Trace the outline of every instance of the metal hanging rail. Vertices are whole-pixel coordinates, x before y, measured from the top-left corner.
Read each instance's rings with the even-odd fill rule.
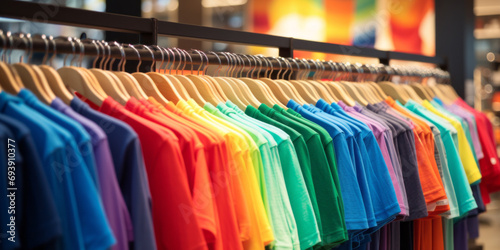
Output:
[[[445,69],[447,65],[445,58],[431,57],[413,54],[383,51],[374,49],[310,41],[306,40],[262,34],[193,25],[162,21],[145,18],[64,7],[38,3],[8,0],[1,3],[0,16],[10,18],[36,22],[42,22],[111,31],[140,34],[142,41],[152,41],[151,45],[156,45],[158,35],[206,40],[257,46],[278,48],[281,57],[293,57],[294,50],[298,50],[364,57],[378,58],[380,62],[387,65],[391,59],[432,63]]]

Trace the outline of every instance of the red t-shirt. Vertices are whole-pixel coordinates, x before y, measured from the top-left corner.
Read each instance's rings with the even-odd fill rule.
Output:
[[[486,205],[491,202],[489,195],[489,193],[495,192],[500,190],[500,164],[497,153],[491,123],[486,115],[476,110],[471,107],[461,99],[457,99],[455,103],[473,114],[476,121],[479,138],[484,156],[479,162],[482,178],[480,185],[483,201]]]
[[[229,177],[233,177],[230,167],[226,145],[224,138],[204,126],[197,121],[187,116],[183,116],[180,110],[176,113],[172,112],[153,100],[147,100],[140,101],[150,112],[171,119],[175,120],[193,129],[193,130],[205,146],[207,164],[212,181],[213,190],[218,195],[214,195],[217,211],[218,220],[217,221],[219,233],[217,239],[214,249],[219,249],[223,246],[224,249],[242,249],[242,246],[239,234],[239,229],[237,225],[237,218],[241,218],[241,216],[237,216],[234,207],[235,202],[245,202],[242,198],[244,197],[241,185],[241,183],[236,183]],[[248,226],[248,220],[244,223]],[[246,217],[249,217],[247,210]]]
[[[153,122],[147,120],[127,110],[113,99],[109,97],[104,100],[102,105],[98,110],[103,113],[124,121],[132,127],[138,135],[140,140],[145,163],[152,200],[152,211],[157,248],[162,249],[208,249],[199,222],[191,216],[194,212],[194,206],[188,182],[187,174],[177,136],[169,130]],[[87,99],[87,103],[92,104]]]
[[[217,232],[214,198],[213,197],[213,190],[208,171],[204,147],[196,134],[187,126],[174,120],[170,119],[159,114],[150,112],[142,103],[132,96],[126,103],[125,108],[139,116],[157,124],[171,131],[177,137],[181,151],[184,164],[187,174],[187,178],[194,205],[194,213],[203,232],[207,244],[213,244],[216,238]]]

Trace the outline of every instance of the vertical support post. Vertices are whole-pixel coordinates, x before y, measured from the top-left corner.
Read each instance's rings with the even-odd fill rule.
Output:
[[[474,94],[466,92],[466,84],[473,81],[473,74],[475,65],[474,48],[474,38],[473,34],[474,28],[474,15],[473,10],[474,4],[474,0],[440,0],[435,1],[436,33],[436,56],[444,57],[448,65],[448,70],[451,77],[451,82],[458,95],[465,99],[469,99],[467,96]]]
[[[280,47],[279,50],[279,56],[282,57],[289,58],[293,58],[293,51],[294,53],[293,46],[293,38],[289,38],[289,43],[288,47]]]
[[[178,13],[178,22],[181,23],[196,25],[203,25],[203,11],[202,0],[179,0]],[[196,49],[202,49],[202,41],[200,40],[187,39],[183,38],[178,38],[178,47],[187,50],[195,48]]]

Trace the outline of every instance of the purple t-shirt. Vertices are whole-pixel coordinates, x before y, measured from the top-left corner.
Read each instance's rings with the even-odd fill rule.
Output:
[[[103,203],[104,209],[114,235],[117,241],[112,249],[128,249],[128,242],[133,240],[133,231],[130,216],[119,187],[111,155],[107,137],[103,130],[92,121],[75,112],[60,99],[56,97],[51,104],[51,107],[81,124],[91,137],[91,142],[95,158],[97,170],[97,175],[100,186],[100,193]]]

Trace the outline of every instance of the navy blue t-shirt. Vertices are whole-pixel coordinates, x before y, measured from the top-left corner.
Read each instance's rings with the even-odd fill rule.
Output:
[[[15,140],[12,144],[16,146],[15,159],[20,162],[16,166],[16,176],[15,180],[16,194],[16,222],[19,233],[18,237],[21,247],[30,249],[38,247],[52,248],[55,247],[57,241],[62,234],[61,222],[55,206],[54,198],[51,196],[50,189],[46,175],[43,170],[41,161],[39,157],[28,127],[13,118],[0,114],[0,124],[9,129],[12,133],[9,138]]]

